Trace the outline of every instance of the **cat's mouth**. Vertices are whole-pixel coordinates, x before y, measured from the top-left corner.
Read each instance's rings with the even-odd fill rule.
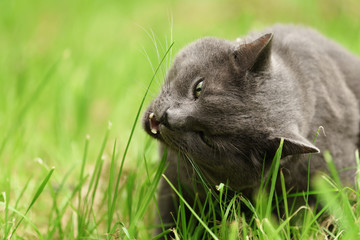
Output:
[[[157,117],[154,112],[150,112],[145,116],[147,116],[145,119],[145,128],[149,134],[153,137],[158,139],[162,139],[162,135],[160,131],[160,125],[165,123],[163,123],[157,119]],[[214,144],[213,142],[204,132],[200,131],[201,132],[196,132],[198,135],[201,141],[206,145],[211,148],[214,148]]]
[[[155,135],[159,134],[160,132],[160,123],[156,118],[154,113],[152,111],[149,115],[148,120],[149,124],[149,128],[152,134]]]

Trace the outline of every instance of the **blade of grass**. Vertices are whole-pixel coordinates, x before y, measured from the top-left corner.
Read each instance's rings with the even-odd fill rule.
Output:
[[[243,233],[243,239],[247,239],[248,237],[248,227],[249,227],[246,221],[246,218],[244,213],[242,213],[241,217],[242,227],[241,229]]]
[[[259,219],[259,216],[256,210],[256,209],[252,203],[248,199],[243,196],[240,196],[240,199],[251,212],[254,216],[254,218]]]
[[[228,226],[229,228],[227,221],[229,217],[230,212],[232,209],[235,203],[237,197],[235,197],[230,200],[229,204],[227,204],[225,212],[221,215],[222,219],[221,224],[221,228],[222,236],[226,236],[226,235],[229,231]],[[230,235],[233,235],[231,226],[230,229]],[[232,222],[230,226],[234,225],[233,224]],[[230,236],[229,239],[232,239]]]
[[[153,238],[152,239],[152,240],[156,240],[164,237],[167,237],[165,236],[171,232],[171,229],[168,229],[162,232],[162,233],[158,235]]]
[[[311,153],[309,153],[308,160],[308,168],[307,172],[308,172],[307,178],[307,182],[306,197],[305,202],[306,200],[306,205],[308,205],[309,196],[308,192],[309,194],[310,188],[310,173],[311,157]],[[315,142],[319,134],[321,129],[324,131],[324,128],[321,126],[320,126],[317,131],[314,138],[312,143],[315,144]],[[304,222],[307,218],[307,211],[305,211],[304,216]]]
[[[4,228],[4,237],[7,237],[10,230],[10,228],[8,228],[8,222],[9,206],[9,202],[7,198],[7,194],[8,193],[4,192],[2,194],[4,200],[5,206],[5,211]],[[9,194],[9,190],[10,190],[8,187],[7,191]]]
[[[263,230],[264,235],[270,239],[276,239],[280,240],[281,238],[277,233],[274,227],[272,221],[271,223],[270,218],[264,218],[262,222]]]
[[[310,152],[308,159],[308,168],[307,185],[307,192],[309,192],[310,188],[310,168],[311,158],[311,154]],[[320,126],[317,131],[314,138],[312,143],[315,144],[315,142],[319,134],[321,129],[324,131],[324,128],[321,126]],[[308,204],[308,195],[306,195],[306,204]]]
[[[211,188],[208,184],[200,169],[196,163],[187,155],[185,153],[185,156],[192,166],[192,167],[195,171],[197,176],[199,177],[200,181],[203,186],[204,190],[207,191],[211,189]],[[217,202],[220,202],[219,196],[215,193],[213,192],[215,191],[210,191],[210,192]]]
[[[285,139],[281,139],[279,148],[278,149],[275,154],[273,162],[274,162],[274,169],[272,173],[271,185],[268,199],[268,203],[267,208],[266,215],[268,218],[271,214],[272,205],[272,201],[275,190],[275,186],[280,163],[281,156],[284,140]]]
[[[358,148],[355,152],[356,164],[357,168],[356,177],[356,189],[359,193],[360,189],[360,160]]]
[[[158,65],[151,79],[143,97],[140,104],[134,121],[131,130],[122,158],[121,162],[116,181],[116,185],[114,191],[109,218],[112,219],[116,207],[116,203],[118,195],[120,180],[121,175],[126,156],[136,127],[140,114],[141,111],[150,88],[161,66],[167,55],[175,43],[173,42],[169,47]],[[110,231],[110,226],[108,226],[108,231]]]
[[[38,198],[41,194],[42,192],[49,180],[54,171],[55,168],[52,168],[48,174],[40,185],[33,198],[24,215],[25,216],[29,211],[32,207]],[[22,217],[16,225],[11,234],[11,236],[14,235],[14,234],[21,223],[23,221],[24,217]]]
[[[4,236],[8,236],[9,233],[11,229],[11,224],[9,227],[9,217],[10,219],[9,212],[9,205],[11,189],[11,182],[9,177],[9,173],[6,175],[8,175],[5,181],[6,187],[5,192],[2,193],[5,204],[5,219],[4,223],[5,227],[4,232]]]
[[[194,216],[191,213],[190,216],[188,216],[187,226],[186,231],[189,233],[191,233],[195,231],[194,229],[196,228],[196,224],[193,223],[196,221]],[[192,208],[194,209],[201,204],[198,203],[200,202],[198,194],[195,194],[195,195]],[[184,208],[186,207],[184,206],[183,206]],[[196,192],[195,190],[194,192]],[[201,209],[200,207],[199,209]]]
[[[50,215],[49,222],[50,223],[48,227],[47,236],[48,239],[53,239],[52,235],[55,231],[56,229],[58,230],[59,238],[63,238],[63,232],[61,224],[61,220],[62,216],[60,210],[58,206],[57,200],[61,191],[62,191],[66,182],[66,181],[75,167],[73,166],[64,174],[63,178],[60,183],[56,190],[55,190],[51,184],[49,184],[50,191],[53,202],[53,206],[50,213],[55,212],[56,215],[54,221],[52,218],[52,214]],[[53,224],[53,228],[51,231],[50,228]]]
[[[356,174],[356,178],[355,191],[357,194],[357,202],[360,202],[360,195],[357,193],[360,193],[360,161],[359,152],[357,149],[355,153],[356,161],[356,170],[357,168]],[[356,212],[359,213],[360,211],[360,204],[357,204],[356,207]]]
[[[283,197],[284,205],[285,219],[289,219],[289,215],[287,199],[287,194],[286,189],[284,176],[282,170],[280,170],[280,175],[281,185]],[[290,236],[290,226],[288,222],[285,226],[287,234],[287,236]]]
[[[191,207],[177,190],[166,176],[163,174],[162,176],[168,183],[177,195],[184,203],[189,210],[197,219],[211,236],[214,239],[218,240],[218,238],[211,230],[207,225],[206,223],[202,221],[202,220]]]
[[[181,221],[181,226],[183,234],[184,232],[183,238],[186,240],[188,236],[187,236],[186,232],[187,232],[186,224],[187,220],[186,216],[184,203],[181,201],[180,200],[179,214],[178,218],[179,217]],[[182,189],[181,185],[180,174],[178,174],[177,178],[178,184],[178,190],[181,195],[182,195]],[[179,167],[180,165],[181,158],[179,152],[177,155],[177,172],[179,173],[180,171]]]
[[[276,235],[280,233],[283,228],[287,225],[289,225],[290,222],[292,218],[302,210],[305,209],[306,211],[307,207],[303,206],[300,207],[290,216],[284,219],[284,220],[273,233],[274,234]],[[287,231],[287,235],[290,239],[291,234],[290,233],[290,227],[288,233]]]
[[[355,224],[356,218],[352,209],[349,199],[346,195],[342,186],[341,181],[332,158],[329,152],[325,150],[324,154],[324,158],[328,166],[330,172],[339,190],[340,201],[333,202],[330,209],[335,216],[340,214],[335,209],[342,209],[339,219],[343,226],[347,230],[345,234],[356,238],[359,231],[359,226]],[[324,200],[336,197],[329,192],[325,196]],[[328,188],[324,182],[320,182],[323,188]]]
[[[326,199],[328,200],[325,205],[326,206],[322,207],[320,211],[318,211],[316,215],[311,219],[312,220],[304,223],[308,223],[301,228],[303,229],[300,237],[299,235],[299,239],[307,239],[309,238],[308,233],[310,230],[312,226],[312,224],[316,223],[317,220],[323,215],[325,211],[328,211],[330,207],[330,206],[334,203],[332,202],[337,200],[334,198],[332,199]],[[319,197],[321,197],[323,193],[329,192],[333,192],[335,191],[325,189],[327,190],[324,191],[324,190],[321,191],[321,195],[319,192]],[[316,183],[320,181],[319,180],[315,181],[315,186],[317,188],[323,189],[323,188],[316,184]]]
[[[81,237],[82,232],[87,229],[88,226],[91,220],[91,215],[93,212],[93,206],[97,188],[100,178],[100,176],[103,164],[103,155],[108,138],[111,126],[111,125],[110,121],[104,137],[101,148],[98,155],[93,172],[92,173],[88,189],[84,199],[84,203],[81,214],[83,214],[83,218],[81,222],[79,222],[79,227],[78,238]],[[81,189],[78,190],[81,191]]]
[[[333,161],[332,157],[329,151],[325,151],[324,154],[324,158],[327,164],[331,175],[333,179],[337,185],[338,188],[341,188],[342,186],[342,184],[339,176],[335,165]]]
[[[167,157],[167,148],[164,148],[164,153],[161,160],[158,168],[149,188],[145,194],[145,195],[141,200],[141,204],[137,210],[137,211],[133,220],[130,224],[129,229],[130,234],[135,237],[135,229],[136,231],[138,221],[143,218],[144,215],[147,209],[150,202],[153,198],[155,194],[157,187],[162,175],[165,170],[165,165]]]
[[[53,186],[54,185],[50,184],[49,183],[49,188],[51,196],[52,201],[53,203],[51,208],[48,222],[49,222],[46,239],[52,239],[53,237],[52,236],[56,229],[58,230],[59,238],[63,238],[63,232],[61,224],[61,217],[62,217],[59,209],[57,200],[66,182],[66,181],[75,167],[75,163],[74,166],[70,167],[68,171],[64,174],[60,184],[58,182],[55,177],[53,181],[57,186],[55,190]],[[37,163],[39,163],[47,172],[50,169],[45,162],[38,158]],[[53,218],[54,213],[55,217]]]
[[[79,218],[80,213],[79,211],[78,213],[79,209],[75,209],[75,207],[71,206],[71,203],[73,199],[81,188],[80,189],[80,185],[81,185],[86,181],[87,177],[85,177],[74,189],[71,194],[67,199],[59,212],[54,225],[56,226],[52,229],[52,230],[47,233],[47,239],[53,239],[53,235],[56,229],[55,228],[56,227],[58,227],[57,224],[60,224],[63,217],[67,210],[69,205],[73,208],[74,212],[74,215],[76,212],[76,218]],[[72,226],[71,224],[70,226]],[[75,224],[74,225],[75,227]]]
[[[23,219],[28,223],[30,224],[30,225],[34,230],[37,234],[37,238],[40,239],[44,239],[42,235],[37,227],[27,216],[16,209],[10,206],[8,206],[8,210],[9,210],[19,216]],[[13,232],[8,236],[3,236],[7,238],[1,238],[4,239],[11,239],[13,235],[14,232]],[[6,203],[2,202],[0,202],[0,206],[5,207],[6,207]]]
[[[221,215],[222,216],[224,216],[223,201],[224,194],[223,196],[224,190],[224,186],[226,186],[222,183],[221,183],[217,186],[216,187],[216,188],[219,192],[219,204]]]
[[[78,203],[77,212],[78,230],[77,228],[79,235],[81,232],[83,221],[81,211],[82,195],[81,190],[83,185],[84,179],[84,170],[88,152],[88,149],[90,137],[88,135],[85,140],[84,152],[83,155],[82,162],[79,179],[78,192]]]
[[[116,148],[117,140],[115,140],[113,150],[111,162],[109,171],[110,170],[108,186],[107,191],[108,199],[108,212],[107,210],[108,215],[107,224],[108,228],[107,229],[111,228],[112,216],[111,212],[110,214],[111,209],[112,191],[113,191],[115,168],[115,164]]]

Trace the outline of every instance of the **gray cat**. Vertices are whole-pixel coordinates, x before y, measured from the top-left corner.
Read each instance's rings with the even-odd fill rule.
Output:
[[[198,182],[197,177],[188,160],[192,159],[199,168],[211,187],[226,182],[230,188],[250,198],[261,181],[263,164],[265,168],[265,177],[282,137],[284,141],[281,166],[284,171],[287,188],[296,191],[306,190],[307,182],[308,154],[326,150],[330,150],[343,183],[351,184],[354,180],[355,153],[359,140],[360,59],[332,41],[324,37],[315,31],[305,27],[276,25],[261,32],[253,33],[234,42],[211,37],[204,38],[192,43],[179,52],[158,96],[151,104],[144,114],[143,125],[147,133],[168,147],[168,166],[165,175],[178,187],[178,176],[184,190],[184,197],[191,202],[191,193]],[[166,182],[161,182],[158,200],[163,223],[172,223],[178,208],[173,200],[175,194]],[[327,166],[321,154],[312,154],[310,176],[318,172],[327,172]],[[326,135],[321,133],[314,144],[311,144],[320,125],[324,127]]]

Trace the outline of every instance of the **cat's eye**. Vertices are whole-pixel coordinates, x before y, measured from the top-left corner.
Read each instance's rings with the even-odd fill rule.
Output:
[[[213,142],[202,132],[198,133],[200,134],[200,137],[203,142],[210,147],[213,148],[214,146]]]
[[[200,83],[199,81],[195,87],[194,92],[195,99],[199,98],[202,90],[203,82],[204,81],[200,81]]]

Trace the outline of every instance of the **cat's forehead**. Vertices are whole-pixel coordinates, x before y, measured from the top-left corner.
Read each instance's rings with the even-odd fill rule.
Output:
[[[223,56],[228,54],[231,49],[232,49],[234,44],[230,41],[213,37],[206,37],[198,40],[188,45],[183,49],[179,53],[175,61],[181,62],[192,61],[196,61],[203,60],[201,61],[211,60],[215,58],[219,58]]]
[[[190,44],[181,50],[177,55],[174,61],[174,63],[168,74],[168,82],[176,78],[182,76],[190,79],[199,75],[200,74],[207,73],[213,69],[220,67],[222,63],[229,61],[229,53],[233,50],[234,46],[232,42],[225,40],[213,37],[207,37],[198,40]]]

